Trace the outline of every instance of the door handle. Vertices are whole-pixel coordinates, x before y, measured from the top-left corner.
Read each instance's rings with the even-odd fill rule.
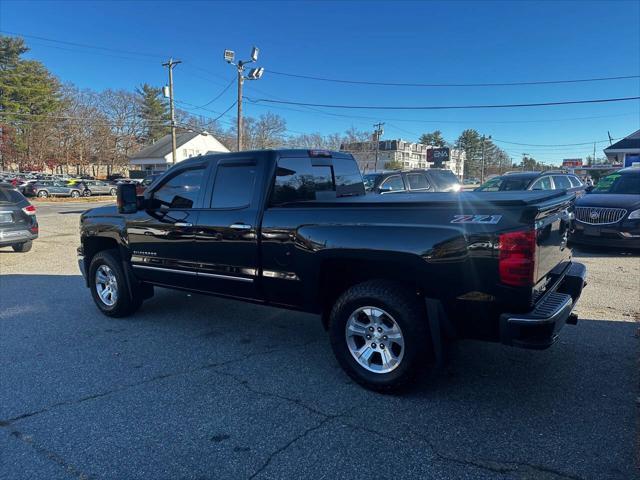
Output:
[[[175,221],[174,226],[179,227],[192,227],[193,225],[192,223],[184,222],[176,222]]]
[[[249,230],[253,227],[252,226],[247,224],[241,223],[235,223],[231,225],[230,224],[229,228],[235,230]]]

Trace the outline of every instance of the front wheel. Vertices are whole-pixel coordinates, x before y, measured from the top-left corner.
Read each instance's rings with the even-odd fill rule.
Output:
[[[79,198],[80,196],[80,192],[76,190],[75,190],[71,192],[70,195],[73,198]]]
[[[113,188],[110,191],[110,195],[112,196],[116,196],[117,194],[117,189]]]
[[[41,190],[37,192],[37,197],[42,198],[47,198],[49,195],[47,191],[45,190]]]
[[[340,297],[332,309],[329,326],[329,332],[333,351],[338,361],[347,374],[362,386],[375,391],[388,392],[400,389],[408,384],[433,358],[425,306],[413,290],[396,283],[382,280],[372,280],[353,286]]]
[[[91,190],[87,189],[85,191],[84,189],[83,196],[86,197],[90,197],[92,194]]]
[[[141,306],[143,299],[141,293],[134,288],[132,297],[127,288],[125,275],[117,250],[108,250],[97,253],[93,258],[90,265],[88,274],[89,284],[94,301],[97,306],[105,315],[113,317],[124,317],[132,314]]]

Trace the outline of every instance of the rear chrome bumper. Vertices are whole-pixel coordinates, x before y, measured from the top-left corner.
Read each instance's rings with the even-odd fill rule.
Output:
[[[28,229],[21,229],[19,230],[8,230],[0,231],[0,246],[4,246],[22,243],[29,241],[34,240],[38,237],[38,234],[31,233]]]
[[[503,313],[500,318],[500,337],[503,344],[533,349],[545,349],[552,345],[557,338],[559,332],[566,323],[577,323],[577,316],[571,313],[576,304],[586,283],[586,267],[580,263],[573,262],[567,269],[565,273],[550,290],[544,293],[531,311],[524,313]]]

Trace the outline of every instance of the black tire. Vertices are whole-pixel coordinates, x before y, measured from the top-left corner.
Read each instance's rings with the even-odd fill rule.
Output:
[[[13,251],[21,253],[25,253],[31,250],[32,248],[32,241],[28,241],[26,242],[12,245]]]
[[[350,377],[365,388],[380,392],[390,392],[399,390],[408,385],[420,371],[426,368],[433,360],[433,350],[429,333],[426,309],[422,301],[413,290],[398,283],[382,280],[372,280],[353,286],[341,295],[333,307],[329,322],[329,333],[333,351],[340,365]],[[349,318],[357,309],[366,306],[377,307],[389,313],[401,329],[404,340],[404,352],[400,363],[392,370],[386,373],[373,372],[368,370],[358,362],[350,352],[345,331]]]
[[[116,196],[117,194],[117,189],[113,188],[110,191],[110,195],[112,196]]]
[[[85,197],[89,197],[93,194],[92,193],[90,189],[85,189],[83,193],[83,196]]]
[[[132,298],[127,287],[127,280],[117,250],[106,250],[97,253],[92,259],[89,269],[88,276],[91,293],[97,307],[106,315],[112,317],[126,317],[136,312],[140,307],[143,301],[143,296],[138,288],[132,288],[133,294]],[[106,265],[113,273],[115,277],[117,285],[117,299],[113,305],[106,304],[100,297],[96,288],[96,272],[102,265]]]
[[[47,198],[49,195],[49,193],[45,190],[41,190],[37,192],[37,197],[43,198]]]
[[[81,196],[79,191],[77,190],[72,190],[70,193],[71,198],[79,198]]]

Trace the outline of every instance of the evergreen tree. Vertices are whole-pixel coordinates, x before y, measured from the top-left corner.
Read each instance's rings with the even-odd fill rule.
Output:
[[[440,130],[436,130],[431,133],[426,133],[422,134],[419,140],[419,143],[435,147],[445,147],[447,143],[442,135],[442,133]]]
[[[136,92],[140,106],[140,114],[142,125],[142,142],[149,145],[170,132],[170,115],[167,103],[161,95],[162,90],[145,83],[135,90]]]

